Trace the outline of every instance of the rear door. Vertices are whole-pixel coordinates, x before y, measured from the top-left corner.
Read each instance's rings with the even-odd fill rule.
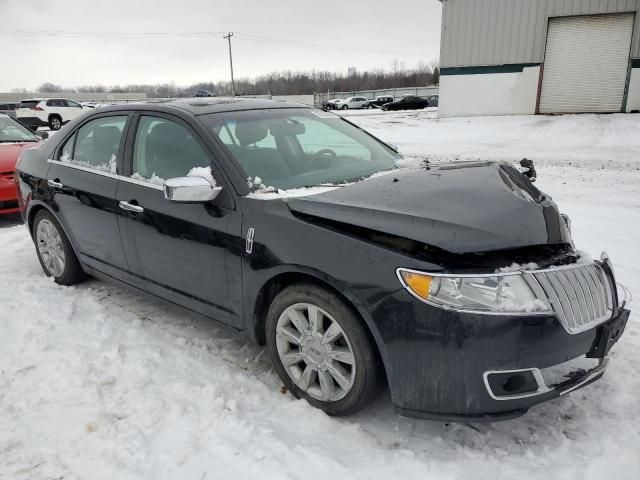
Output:
[[[118,211],[119,225],[134,284],[142,289],[190,309],[231,325],[240,326],[241,316],[241,212],[235,208],[233,195],[214,157],[212,150],[188,122],[170,115],[155,113],[139,116],[129,136],[126,159],[126,178],[119,183],[116,197],[121,206]],[[214,201],[206,203],[174,203],[165,199],[162,185],[166,179],[186,176],[194,168],[209,168],[218,185],[224,187],[221,193]]]
[[[55,210],[67,233],[71,237],[82,262],[90,267],[114,277],[127,281],[127,273],[128,268],[119,234],[116,215],[117,207],[115,198],[118,181],[118,173],[122,164],[125,134],[129,123],[129,115],[118,112],[118,114],[108,114],[94,117],[69,134],[60,147],[49,161],[50,165],[47,176],[51,196]]]
[[[50,99],[46,101],[47,111],[48,115],[55,114],[59,115],[65,122],[64,116],[65,112],[65,105],[63,100],[59,99]]]

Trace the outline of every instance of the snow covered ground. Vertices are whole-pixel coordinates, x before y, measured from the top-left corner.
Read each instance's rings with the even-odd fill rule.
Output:
[[[635,311],[623,340],[614,348],[609,369],[602,381],[561,399],[534,408],[523,418],[496,424],[447,424],[402,418],[393,413],[388,396],[384,394],[370,409],[350,419],[333,419],[280,391],[280,383],[263,351],[233,331],[153,300],[136,297],[107,283],[94,280],[77,287],[63,288],[44,278],[24,226],[2,218],[0,230],[0,479],[35,479],[265,479],[497,479],[638,479],[640,468],[640,328]],[[640,299],[640,116],[629,115],[544,117],[513,117],[437,119],[433,112],[347,112],[349,118],[407,153],[435,159],[494,158],[516,161],[525,156],[536,161],[540,187],[549,193],[572,218],[576,246],[596,256],[605,248],[612,258],[619,278]]]

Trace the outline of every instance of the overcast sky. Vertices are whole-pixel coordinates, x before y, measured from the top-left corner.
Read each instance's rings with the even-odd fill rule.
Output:
[[[441,4],[436,0],[397,0],[393,2],[362,0],[331,0],[315,1],[293,0],[125,0],[0,0],[0,38],[4,59],[0,80],[0,91],[22,88],[33,89],[46,81],[70,87],[91,84],[113,85],[117,84],[174,82],[182,86],[200,81],[228,80],[229,76],[227,43],[220,34],[199,37],[163,36],[156,38],[146,36],[126,37],[121,34],[216,32],[229,31],[238,32],[232,41],[235,77],[254,76],[272,71],[316,69],[345,72],[350,65],[358,69],[389,68],[395,57],[411,68],[421,61],[429,62],[439,56]],[[76,36],[73,32],[119,32],[121,35]],[[63,36],[24,34],[38,32],[63,31]],[[249,35],[269,38],[252,39]]]

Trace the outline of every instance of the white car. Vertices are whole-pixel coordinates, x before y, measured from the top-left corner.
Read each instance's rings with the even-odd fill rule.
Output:
[[[366,97],[355,96],[357,97],[350,97],[346,99],[336,101],[335,106],[336,109],[340,109],[344,110],[349,109],[358,109],[362,108],[367,101]]]
[[[23,124],[34,131],[41,126],[47,126],[52,130],[59,130],[63,125],[76,117],[85,111],[85,108],[79,103],[69,99],[59,98],[51,98],[47,99],[39,98],[34,99],[26,99],[21,101],[16,112],[16,118]]]

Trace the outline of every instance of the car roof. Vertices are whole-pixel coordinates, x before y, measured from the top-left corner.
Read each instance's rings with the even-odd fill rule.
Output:
[[[55,96],[57,97],[52,97],[32,98],[26,98],[19,101],[21,102],[42,101],[51,100],[72,100],[72,99],[65,97]]]
[[[178,109],[192,113],[194,115],[201,115],[225,112],[253,110],[279,109],[290,108],[315,108],[309,105],[305,105],[291,102],[276,100],[230,97],[206,97],[202,98],[189,98],[165,100],[150,100],[145,102],[122,104],[101,108],[99,112],[127,110],[166,110]]]

